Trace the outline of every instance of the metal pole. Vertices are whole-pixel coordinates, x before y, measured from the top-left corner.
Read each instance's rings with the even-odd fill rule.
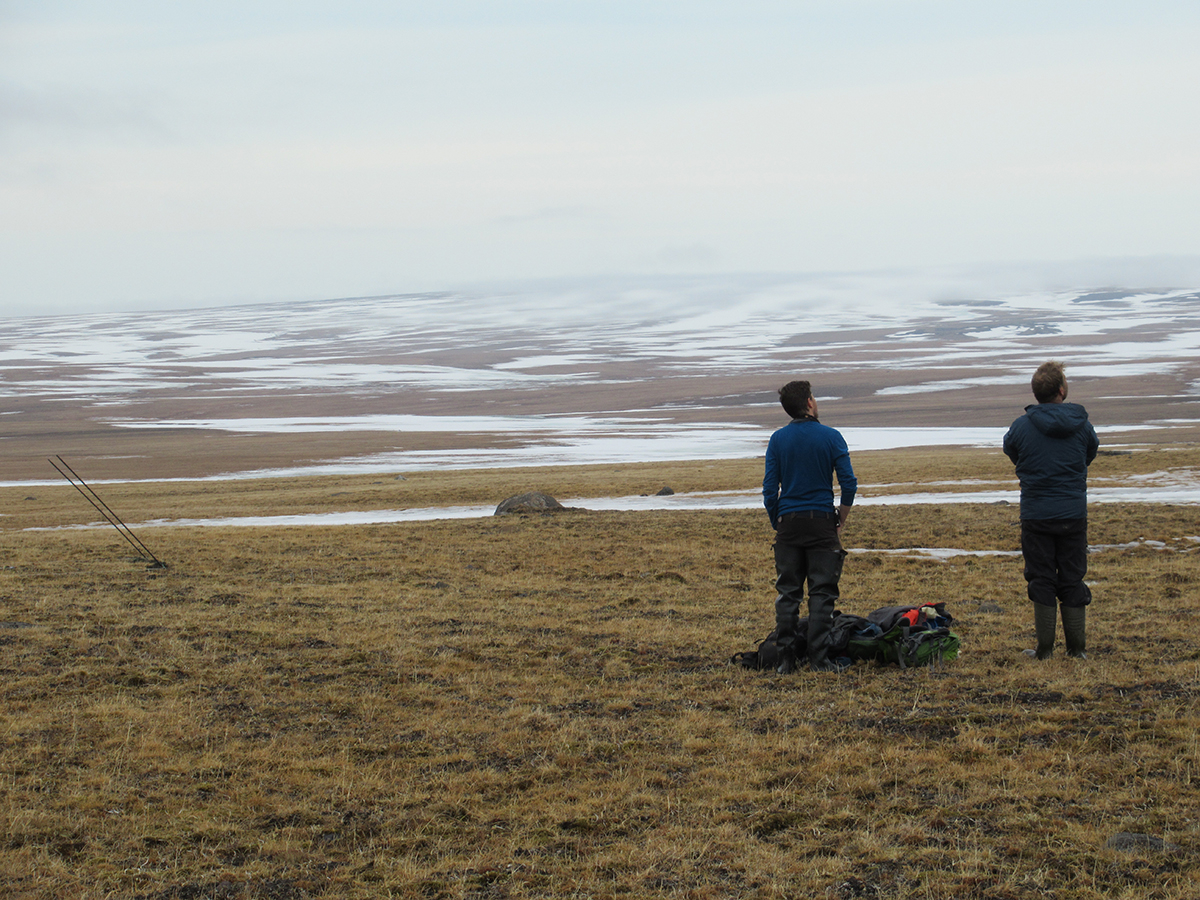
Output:
[[[167,568],[166,564],[157,558],[107,505],[99,496],[60,456],[56,456],[57,461],[71,474],[69,475],[53,460],[48,460],[54,468],[76,488],[106,519],[136,551],[147,556],[155,562],[153,568]]]

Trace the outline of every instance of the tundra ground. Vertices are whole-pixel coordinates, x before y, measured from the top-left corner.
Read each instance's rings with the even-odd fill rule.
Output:
[[[945,601],[964,644],[959,660],[917,672],[860,663],[841,676],[747,672],[726,662],[771,629],[774,591],[769,528],[762,512],[571,512],[360,527],[258,528],[150,527],[138,533],[169,568],[149,569],[111,529],[26,531],[96,518],[69,487],[5,491],[0,546],[0,713],[0,893],[13,898],[598,897],[1193,898],[1200,878],[1199,533],[1194,507],[1099,504],[1092,512],[1088,660],[1028,661],[1033,629],[1018,557],[983,553],[1019,549],[1016,506],[862,506],[850,519],[841,608],[858,614],[893,603]],[[663,466],[294,481],[108,485],[103,494],[126,519],[496,501],[530,487],[568,496],[753,487],[757,462]],[[990,452],[862,455],[859,478],[876,485],[1011,476]],[[1100,458],[1094,477],[1187,462],[1184,456]],[[980,552],[940,559],[882,551],[945,547]]]

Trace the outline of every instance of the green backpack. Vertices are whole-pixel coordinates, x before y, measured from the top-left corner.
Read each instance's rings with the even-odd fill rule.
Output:
[[[928,666],[956,658],[960,650],[961,640],[949,627],[953,619],[944,609],[944,603],[915,606],[887,607],[876,610],[867,617],[868,624],[851,636],[847,648],[847,655],[856,660],[875,661],[882,664],[894,664],[904,668]],[[931,607],[936,615],[927,614]]]

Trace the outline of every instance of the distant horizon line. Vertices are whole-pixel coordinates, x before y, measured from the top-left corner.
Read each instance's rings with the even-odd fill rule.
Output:
[[[339,295],[265,296],[258,299],[231,296],[180,300],[176,305],[167,299],[126,300],[103,308],[85,306],[75,309],[53,305],[48,309],[6,312],[0,319],[70,318],[128,314],[161,314],[251,307],[450,297],[465,295],[591,285],[684,284],[726,279],[768,282],[819,282],[826,279],[865,278],[870,279],[928,277],[932,279],[967,280],[1038,275],[1037,283],[974,285],[977,291],[1009,294],[1026,291],[1128,291],[1163,293],[1200,288],[1200,255],[1165,254],[1148,256],[1084,258],[1075,260],[1041,260],[870,267],[857,269],[786,270],[782,269],[660,272],[636,272],[559,275],[501,276],[450,283],[440,287]],[[1151,273],[1101,270],[1141,266],[1177,269],[1151,281]]]

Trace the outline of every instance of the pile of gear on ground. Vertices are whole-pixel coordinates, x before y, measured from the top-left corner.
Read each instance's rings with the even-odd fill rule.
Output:
[[[919,606],[893,606],[877,609],[864,618],[835,610],[830,633],[830,656],[838,670],[844,670],[857,661],[869,661],[909,668],[933,665],[956,658],[962,641],[950,628],[953,618],[945,609],[944,602]],[[729,662],[748,668],[786,673],[795,671],[797,660],[805,660],[806,646],[807,618],[800,618],[795,639],[787,646],[781,646],[775,631],[766,637],[755,650],[736,653]]]

